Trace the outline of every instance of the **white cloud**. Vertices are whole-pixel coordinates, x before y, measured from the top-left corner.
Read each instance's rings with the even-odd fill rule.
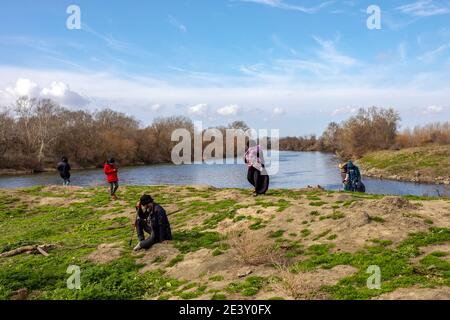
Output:
[[[31,98],[51,99],[56,102],[64,106],[81,108],[85,106],[89,103],[88,99],[71,90],[68,85],[62,82],[54,81],[47,87],[42,88],[35,82],[26,78],[18,78],[14,87],[7,87],[5,91],[8,95],[7,99],[8,99],[10,103],[23,96],[27,96]]]
[[[85,107],[90,110],[106,107],[135,116],[145,123],[150,123],[156,114],[150,109],[149,101],[163,105],[158,115],[165,116],[184,114],[191,116],[196,114],[206,121],[208,125],[225,124],[217,112],[217,107],[224,106],[227,101],[246,108],[237,113],[237,117],[255,126],[265,118],[272,119],[274,108],[282,106],[288,115],[283,131],[292,134],[304,134],[322,130],[331,119],[331,114],[346,116],[354,108],[375,106],[384,107],[392,106],[401,113],[403,119],[412,118],[408,125],[429,122],[431,116],[416,117],[424,111],[424,106],[446,106],[450,100],[450,73],[445,66],[433,72],[417,74],[394,72],[385,66],[364,68],[350,74],[347,72],[318,79],[305,76],[303,71],[293,75],[280,69],[266,74],[267,70],[255,68],[261,75],[247,74],[235,77],[215,75],[212,82],[206,75],[199,80],[187,74],[178,75],[166,81],[149,77],[137,77],[130,75],[126,78],[112,73],[90,73],[69,71],[30,69],[0,65],[0,90],[9,87],[15,89],[17,78],[30,79],[40,87],[52,88],[48,85],[56,80],[70,85],[70,90],[89,97],[90,104]],[[448,107],[433,116],[445,119],[450,116]],[[0,105],[5,105],[5,95],[11,96],[5,89],[0,95]],[[251,116],[250,110],[258,110],[257,116]],[[298,119],[303,119],[304,126],[298,127]],[[343,110],[343,106],[353,106],[347,108]],[[196,107],[189,110],[189,106]]]
[[[435,49],[429,51],[418,57],[419,60],[427,63],[431,63],[435,61],[441,53],[445,52],[446,50],[450,48],[450,44],[444,44]]]
[[[450,13],[450,3],[448,2],[442,1],[442,3],[438,4],[432,0],[421,0],[413,3],[408,4],[397,7],[397,10],[405,14],[408,14],[413,16],[424,17],[439,15],[446,14]]]
[[[353,107],[346,106],[348,107],[339,108],[335,109],[332,113],[333,116],[350,115],[355,114],[358,110],[357,108]]]
[[[35,97],[39,95],[40,90],[37,84],[29,79],[22,78],[18,78],[16,82],[15,86],[11,88],[11,87],[6,88],[6,92],[12,95],[14,98],[24,96]]]
[[[208,104],[207,104],[201,103],[203,104],[197,104],[189,107],[188,109],[188,113],[192,115],[195,115],[204,116],[208,113],[209,109]]]
[[[224,116],[233,116],[237,115],[237,114],[240,109],[241,108],[237,105],[233,105],[235,104],[226,106],[223,107],[218,109],[217,112],[219,115]]]
[[[335,42],[328,40],[324,40],[318,37],[313,37],[316,41],[321,47],[321,49],[317,51],[318,57],[323,61],[335,65],[348,67],[353,66],[357,64],[357,60],[349,56],[343,54],[338,51],[335,46]]]
[[[438,114],[440,113],[445,109],[441,106],[437,106],[433,105],[425,108],[425,109],[422,113],[427,115],[430,114]]]
[[[337,1],[329,1],[323,2],[316,6],[310,7],[301,6],[297,5],[293,5],[289,4],[282,0],[239,0],[242,2],[250,2],[264,5],[276,8],[290,10],[299,11],[305,13],[309,13],[309,14],[318,12],[319,11],[325,7],[330,5]]]
[[[151,110],[156,112],[157,111],[158,111],[163,107],[159,104],[155,104],[150,107]]]
[[[184,33],[188,32],[187,31],[187,27],[177,19],[174,17],[170,15],[169,15],[168,19],[169,23],[179,30],[180,31]]]
[[[275,107],[273,110],[273,114],[276,116],[285,114],[285,110],[283,108],[279,107]]]

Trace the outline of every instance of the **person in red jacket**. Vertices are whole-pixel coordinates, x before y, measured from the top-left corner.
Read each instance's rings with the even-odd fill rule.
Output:
[[[110,185],[110,190],[111,198],[115,200],[117,200],[117,196],[115,194],[119,186],[118,181],[119,181],[118,176],[118,170],[115,164],[115,158],[111,158],[106,161],[106,162],[104,166],[104,172],[107,178],[107,181]]]

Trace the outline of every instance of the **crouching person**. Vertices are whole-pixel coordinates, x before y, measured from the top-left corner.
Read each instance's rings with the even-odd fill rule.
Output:
[[[137,205],[136,210],[137,215],[135,224],[137,231],[139,242],[133,250],[136,251],[143,249],[148,249],[156,243],[160,243],[167,240],[172,240],[171,228],[165,211],[159,204],[156,204],[150,195],[143,195]],[[148,233],[150,235],[146,240],[144,232]]]

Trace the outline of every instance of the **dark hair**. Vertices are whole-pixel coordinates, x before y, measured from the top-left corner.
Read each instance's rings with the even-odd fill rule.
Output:
[[[62,156],[61,161],[64,162],[68,162],[68,158],[66,156]]]
[[[153,198],[149,195],[145,194],[141,196],[140,200],[140,204],[143,205],[147,205],[154,202]]]
[[[115,163],[115,159],[112,157],[108,159],[107,162],[108,163],[110,164]]]

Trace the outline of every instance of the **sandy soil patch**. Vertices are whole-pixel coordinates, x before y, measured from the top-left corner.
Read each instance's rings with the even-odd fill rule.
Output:
[[[434,288],[423,288],[415,286],[413,287],[405,288],[401,288],[389,293],[383,294],[373,299],[380,300],[450,300],[450,287],[446,286]]]
[[[123,250],[120,246],[120,243],[114,243],[110,244],[102,244],[97,247],[97,250],[88,255],[88,259],[93,262],[101,264],[105,264],[117,259],[122,255]]]

